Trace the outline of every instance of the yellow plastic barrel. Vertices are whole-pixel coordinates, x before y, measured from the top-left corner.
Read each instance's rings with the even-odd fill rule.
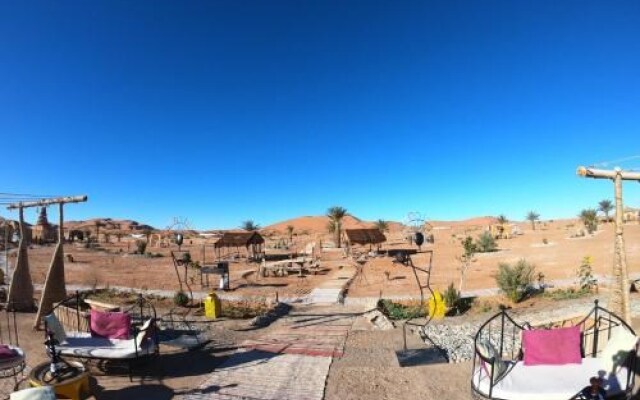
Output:
[[[210,319],[214,319],[218,318],[221,314],[221,304],[220,300],[216,294],[212,292],[205,298],[204,302],[205,316]]]

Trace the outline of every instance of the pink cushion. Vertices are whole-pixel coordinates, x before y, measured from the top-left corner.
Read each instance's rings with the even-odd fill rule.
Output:
[[[536,330],[527,330],[523,331],[523,338],[524,365],[551,365],[582,364],[581,349],[580,326],[561,328],[546,330],[542,329]]]
[[[90,315],[91,335],[95,337],[100,337],[112,339],[129,339],[131,320],[130,315],[122,312],[103,312],[92,309]]]

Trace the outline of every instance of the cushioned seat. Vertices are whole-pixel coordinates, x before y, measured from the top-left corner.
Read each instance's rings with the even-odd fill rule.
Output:
[[[606,376],[601,360],[597,358],[584,358],[580,364],[525,366],[522,362],[510,363],[509,368],[504,377],[494,385],[491,397],[507,400],[567,400],[574,396],[589,384],[590,377],[601,376],[604,382],[604,386],[609,396],[623,391],[627,381],[627,369],[623,367],[618,368],[616,375]],[[478,367],[474,372],[473,381],[474,387],[487,397],[489,393],[489,378],[484,368]]]
[[[15,356],[6,358],[0,358],[0,375],[2,374],[1,370],[12,369],[21,366],[24,362],[24,354],[23,350],[18,347],[14,346],[7,345],[8,348],[15,350],[16,354]]]
[[[92,337],[90,333],[72,332],[74,333],[67,333],[66,342],[56,345],[56,349],[63,356],[90,358],[119,359],[131,359],[136,358],[136,351],[134,339],[110,339],[106,338]],[[138,347],[137,352],[137,356],[152,355],[155,350],[155,345],[151,339],[145,341],[143,345]]]

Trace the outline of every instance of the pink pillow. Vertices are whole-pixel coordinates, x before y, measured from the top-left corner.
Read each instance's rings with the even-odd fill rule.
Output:
[[[523,338],[524,365],[552,365],[575,364],[581,364],[582,360],[581,353],[581,349],[580,326],[551,329],[527,330],[523,331]]]
[[[103,312],[92,309],[90,315],[91,335],[95,337],[100,337],[112,339],[129,339],[131,320],[131,318],[129,314],[121,312]]]

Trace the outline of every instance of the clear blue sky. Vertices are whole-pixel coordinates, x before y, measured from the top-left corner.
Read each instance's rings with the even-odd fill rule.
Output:
[[[529,209],[537,210],[543,219],[574,216],[582,209],[612,195],[611,183],[576,178],[575,167],[640,154],[640,2],[636,1],[260,1],[153,1],[5,1],[0,4],[0,131],[5,156],[1,192],[90,195],[88,204],[67,207],[69,219],[103,216],[131,218],[163,227],[175,216],[188,217],[197,228],[234,227],[248,217],[264,225],[294,216],[321,214],[331,205],[341,205],[360,218],[402,220],[409,211],[420,211],[436,220],[505,213],[510,219],[522,219]],[[640,206],[640,184],[626,184],[627,204]],[[640,158],[621,165],[640,169]]]

